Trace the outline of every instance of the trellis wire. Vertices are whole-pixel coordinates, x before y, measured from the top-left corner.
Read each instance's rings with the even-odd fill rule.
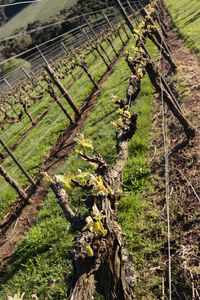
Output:
[[[63,48],[61,44],[60,40],[56,42],[57,43],[52,46],[53,45],[44,46],[50,42],[54,41],[59,38],[67,36],[69,34],[76,34],[74,35],[76,36],[72,38],[76,41],[70,44],[69,42],[69,48],[73,49],[81,45],[77,42],[77,35],[79,31],[80,33],[80,29],[79,27],[87,27],[87,23],[83,25],[78,27],[79,28],[72,29],[72,30],[57,37],[49,40],[37,46],[41,47],[42,46],[41,50],[42,50],[45,56],[46,56],[46,50],[52,56],[48,59],[54,60],[53,61],[59,57],[63,56]],[[20,76],[20,69],[18,69],[22,66],[19,66],[19,67],[7,74],[0,78],[0,82],[2,82],[0,85],[3,92],[6,88],[6,87],[3,82],[3,78],[8,78],[7,79],[11,85],[15,85],[18,82],[24,79],[24,75],[22,72]],[[36,52],[36,54],[34,55],[30,54],[30,60],[28,56],[27,60],[32,64],[32,73],[33,73],[42,68],[43,68],[44,64]],[[36,46],[15,56],[2,62],[0,62],[0,65],[14,58],[20,57],[23,53],[23,55],[27,53],[36,49],[37,48]],[[94,21],[90,23],[92,24],[96,22],[99,29],[97,30],[100,31],[104,29],[106,23],[101,26],[98,26],[98,24],[106,17],[102,16],[104,17],[99,18]],[[119,14],[113,19],[114,23],[116,23],[120,21],[120,19]],[[57,55],[52,55],[53,53],[51,50],[53,47],[57,53]],[[67,39],[67,41],[65,37],[63,40],[65,44],[70,41],[70,38]],[[86,41],[86,37],[83,37],[82,41]],[[19,73],[17,77],[16,73]],[[38,61],[37,57],[39,57]],[[35,61],[34,63],[32,62]]]
[[[168,282],[169,290],[169,300],[171,300],[172,292],[172,285],[171,266],[171,248],[170,250],[171,245],[170,226],[170,220],[169,199],[169,157],[168,152],[167,131],[167,127],[165,115],[166,111],[166,104],[164,103],[163,94],[163,88],[162,79],[160,75],[161,96],[162,106],[162,127],[163,137],[164,147],[165,167],[165,196],[166,200],[167,220],[167,227],[168,247],[168,278],[169,284]],[[159,64],[160,66],[162,55],[162,40],[161,42],[160,53]],[[158,20],[160,26],[160,17],[158,13]]]

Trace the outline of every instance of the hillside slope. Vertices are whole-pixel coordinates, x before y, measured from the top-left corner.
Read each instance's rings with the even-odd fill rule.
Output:
[[[43,1],[37,3],[33,3],[25,8],[13,17],[13,18],[0,28],[0,39],[10,36],[13,32],[21,28],[26,28],[29,23],[33,23],[37,20],[41,20],[56,16],[59,12],[65,8],[67,9],[77,3],[77,0],[59,0],[55,1],[49,0],[41,0]]]
[[[166,122],[166,134],[169,159],[169,205],[171,233],[170,237],[172,288],[172,299],[199,299],[199,234],[199,177],[200,155],[199,101],[200,93],[199,87],[200,75],[198,62],[195,55],[191,53],[178,38],[169,18],[165,11],[164,15],[167,37],[166,41],[177,65],[176,80],[173,84],[173,76],[167,67],[167,61],[160,64],[163,73],[172,85],[182,108],[186,116],[196,130],[196,137],[190,141],[185,140],[185,135],[180,125],[168,109],[165,114],[158,93],[152,101],[152,88],[149,81],[145,76],[141,93],[134,105],[133,109],[138,113],[138,130],[129,147],[129,156],[124,174],[123,190],[124,194],[118,205],[119,220],[123,230],[126,234],[124,238],[127,247],[134,257],[134,266],[137,276],[136,299],[161,299],[169,298],[168,269],[168,244],[165,191],[166,187],[165,151],[163,137],[163,129]],[[55,204],[55,197],[51,191],[46,198],[32,227],[25,237],[18,246],[7,269],[1,279],[0,299],[7,295],[12,295],[19,290],[26,293],[24,299],[29,299],[34,292],[41,299],[50,299],[61,300],[66,298],[67,289],[71,283],[71,249],[74,235],[68,224]],[[117,120],[116,110],[109,101],[111,93],[120,98],[124,98],[129,78],[130,71],[125,60],[127,50],[132,51],[134,42],[133,38],[104,86],[98,96],[98,102],[83,125],[81,132],[94,141],[95,151],[102,154],[110,164],[115,160],[115,129],[110,127],[110,121]],[[62,174],[74,171],[78,167],[88,171],[88,167],[78,161],[75,153],[71,153],[67,161],[55,173]],[[80,191],[76,191],[69,196],[78,213],[85,213],[82,205],[86,195]],[[190,35],[192,48],[197,49],[198,41],[193,30]],[[156,56],[156,51],[151,45],[147,44],[148,49]],[[105,299],[99,295],[96,295],[95,300]],[[183,10],[181,20],[188,11]],[[12,235],[16,233],[16,228],[14,224]],[[184,32],[184,22],[180,28]],[[174,8],[176,4],[168,7]]]
[[[86,1],[80,0],[79,1],[73,0],[61,0],[57,1],[43,0],[39,3],[33,3],[19,13],[4,26],[0,28],[0,54],[2,62],[5,58],[9,58],[24,51],[42,43],[50,39],[60,35],[86,22],[82,17],[76,19],[73,17],[81,16],[82,12],[84,14],[108,8],[113,2],[104,0],[98,1],[90,0]],[[92,17],[90,14],[89,19],[96,18],[96,14]],[[43,28],[43,26],[49,25],[54,24],[53,26]],[[16,35],[9,40],[9,35]],[[62,21],[67,19],[67,21]]]

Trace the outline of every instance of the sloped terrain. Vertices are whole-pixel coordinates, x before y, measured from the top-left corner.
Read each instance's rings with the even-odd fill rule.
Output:
[[[69,8],[78,2],[74,0],[60,0],[56,1],[46,0],[42,0],[41,2],[35,3],[30,4],[29,6],[25,8],[17,14],[4,25],[0,27],[0,39],[2,39],[9,36],[15,31],[22,28],[26,29],[27,25],[36,21],[46,19],[51,17],[55,17],[59,12],[65,8]]]
[[[166,40],[178,69],[175,75],[171,72],[168,62],[162,58],[160,62],[160,70],[164,75],[177,98],[185,115],[195,129],[196,136],[192,140],[187,140],[182,128],[169,110],[163,106],[160,98],[153,90],[148,78],[144,78],[141,94],[134,104],[132,110],[138,113],[138,127],[137,132],[129,146],[129,157],[124,171],[123,190],[124,195],[118,206],[120,224],[126,235],[124,241],[128,250],[133,254],[134,260],[133,264],[137,276],[136,299],[164,299],[169,297],[169,279],[172,284],[172,299],[199,299],[199,252],[200,190],[199,186],[200,148],[200,125],[199,121],[200,111],[199,101],[200,93],[200,71],[198,57],[186,48],[184,42],[179,39],[168,15],[165,10],[163,17],[166,28]],[[18,290],[25,291],[25,299],[29,299],[32,294],[37,294],[39,299],[66,299],[67,288],[71,285],[72,264],[71,249],[75,235],[63,216],[55,201],[55,197],[51,191],[45,199],[44,204],[39,208],[39,212],[31,229],[18,245],[6,270],[2,273],[0,297],[14,293]],[[129,79],[130,72],[125,60],[127,54],[124,53],[107,80],[102,86],[93,111],[78,129],[94,142],[95,154],[101,153],[108,163],[113,163],[115,156],[115,130],[110,128],[110,121],[116,121],[118,117],[114,106],[109,101],[111,93],[120,98],[124,98]],[[80,169],[85,171],[88,167],[84,162],[80,162],[74,152],[70,154],[66,151],[67,159],[64,164],[57,169],[53,169],[51,173],[62,174]],[[86,197],[84,192],[77,190],[70,195],[70,203],[76,210],[77,215],[87,215],[83,204]],[[167,228],[167,219],[166,187],[168,185],[170,229]],[[12,240],[13,236],[17,234],[18,218],[11,229],[10,233],[6,238]],[[160,54],[148,41],[148,48],[153,56],[159,60]],[[170,231],[170,243],[171,277],[169,274],[169,229]],[[29,228],[33,220],[27,215],[24,219],[29,225],[25,229]],[[131,40],[126,50],[131,51],[135,40]],[[169,183],[166,183],[166,166],[169,170]],[[73,144],[70,139],[70,144],[66,144],[67,149],[73,150]],[[196,40],[191,34],[191,40],[197,50]],[[95,299],[105,299],[100,295],[96,294]],[[169,163],[166,159],[166,145]],[[11,257],[5,257],[5,261]]]

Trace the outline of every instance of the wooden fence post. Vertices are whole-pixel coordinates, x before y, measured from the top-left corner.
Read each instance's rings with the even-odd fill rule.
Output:
[[[98,86],[91,75],[88,71],[87,67],[84,62],[79,64],[78,64],[84,71],[88,77],[95,87],[97,90],[98,88]]]
[[[90,39],[85,29],[80,27],[81,32],[84,34],[87,39],[87,40],[91,40]]]
[[[95,49],[99,55],[100,56],[107,67],[108,70],[112,69],[111,68],[107,62],[106,61],[104,57],[98,48],[98,44],[96,44],[96,48]]]
[[[31,80],[31,77],[28,73],[23,67],[22,65],[21,67],[20,67],[23,72],[25,75],[27,79],[29,79],[35,88],[36,90],[36,86],[34,82],[34,81]]]
[[[22,165],[12,152],[2,139],[3,138],[0,138],[0,142],[7,152],[11,157],[17,165],[21,170],[22,172],[28,179],[33,185],[37,185],[36,184],[34,181],[23,166]]]
[[[88,41],[90,40],[90,38],[87,33],[85,29],[80,27],[81,32],[83,33]],[[92,49],[91,53],[94,55],[95,59],[97,59],[97,55],[96,54]]]
[[[24,191],[14,179],[12,178],[11,177],[3,167],[4,166],[0,165],[0,173],[4,178],[17,192],[20,198],[24,200],[27,198],[27,194]]]
[[[116,3],[119,8],[121,14],[123,18],[124,20],[125,18],[126,23],[132,33],[134,29],[134,28],[130,19],[123,6],[122,5],[120,0],[115,0]]]
[[[55,73],[49,65],[46,65],[45,69],[57,87],[58,87],[62,94],[64,96],[68,103],[71,107],[77,116],[80,117],[80,111],[73,101],[71,97]]]
[[[130,2],[131,1],[127,0],[127,2],[130,8],[133,13],[135,20],[136,25],[140,24],[139,23],[138,17],[137,14],[130,3]],[[135,8],[135,4],[133,2],[133,4]]]
[[[61,40],[61,44],[67,56],[71,53],[70,52],[63,42]],[[70,69],[69,73],[75,82],[76,78],[74,76],[72,71]],[[68,66],[66,65],[65,65],[66,67]]]
[[[110,27],[110,28],[114,28],[114,27],[111,23],[107,15],[105,13],[103,14],[107,22]]]
[[[55,72],[53,71],[44,55],[42,53],[38,46],[37,47],[37,48],[46,65],[45,69],[53,81],[54,82],[61,92],[63,96],[64,96],[68,103],[71,107],[77,116],[80,117],[80,111],[73,101],[71,97],[68,92],[62,84]]]
[[[86,18],[84,14],[81,15],[85,18],[84,19],[89,27],[95,38],[97,39],[97,36],[95,32]],[[111,63],[111,60],[106,52],[101,44],[100,43],[100,47],[103,52],[106,56],[110,63]]]
[[[64,50],[67,55],[69,54],[69,51],[63,42],[61,40],[61,44]]]
[[[111,47],[116,56],[118,56],[118,54],[115,48],[114,47],[112,42],[110,38],[108,36],[107,40]]]
[[[107,15],[105,13],[103,14],[106,20],[110,27],[110,28],[114,29],[114,27],[112,23],[110,21]],[[119,28],[118,33],[119,37],[123,45],[125,45],[125,44],[120,34],[120,30]],[[114,34],[116,38],[116,34],[114,32]]]
[[[53,88],[53,87],[49,88],[48,87],[48,91],[50,95],[54,98],[56,102],[62,110],[66,116],[70,121],[71,124],[74,124],[74,122],[71,117],[67,110],[64,108],[62,104],[59,100],[54,89]]]
[[[4,81],[11,91],[12,91],[12,87],[6,78],[4,78]]]

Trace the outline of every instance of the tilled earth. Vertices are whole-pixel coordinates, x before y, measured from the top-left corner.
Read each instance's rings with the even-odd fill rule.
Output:
[[[187,119],[195,129],[196,135],[192,140],[188,141],[184,133],[183,128],[169,110],[167,109],[165,113],[165,120],[167,131],[167,144],[169,156],[169,198],[171,243],[172,299],[200,299],[200,292],[199,288],[200,276],[200,248],[199,250],[200,241],[200,168],[200,68],[199,62],[195,54],[186,48],[184,42],[179,39],[176,32],[173,28],[170,17],[165,10],[164,19],[167,29],[167,42],[170,48],[172,56],[177,66],[177,71],[175,82],[172,86],[174,91],[181,84],[181,89],[185,89],[184,101],[181,103],[181,107]],[[153,118],[153,135],[152,148],[154,152],[154,157],[150,159],[152,170],[153,179],[155,183],[155,193],[151,199],[157,206],[167,224],[165,192],[165,165],[163,135],[163,115],[161,102],[157,94],[155,95],[154,104],[154,110],[156,112]],[[168,244],[166,239],[160,252],[160,260],[164,266],[165,274],[162,274],[164,278],[168,278]],[[166,61],[162,61],[161,71],[169,76],[169,67]],[[163,289],[163,297],[166,296],[168,287],[168,279],[166,279]],[[170,85],[173,76],[172,73],[167,79]],[[181,90],[179,99],[181,101]]]

